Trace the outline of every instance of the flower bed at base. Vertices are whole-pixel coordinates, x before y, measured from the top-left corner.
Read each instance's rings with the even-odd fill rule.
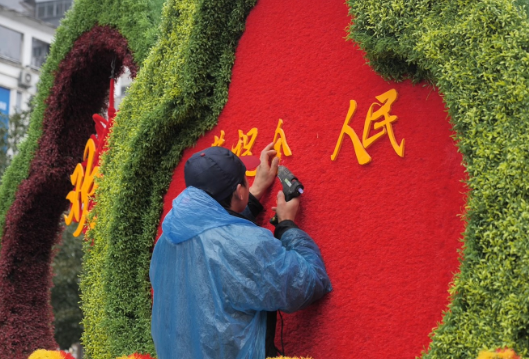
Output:
[[[31,354],[28,359],[75,359],[72,355],[66,352],[62,351],[52,351],[44,350],[40,349]],[[148,354],[141,354],[135,353],[128,356],[123,356],[115,359],[156,359]],[[312,359],[307,357],[287,357],[282,356],[275,358],[266,358],[269,359]],[[485,357],[488,359],[520,359],[517,357]],[[478,358],[481,359],[485,359],[485,358]]]
[[[512,349],[499,349],[493,352],[491,351],[482,351],[476,359],[523,359],[515,353]],[[62,351],[50,351],[41,349],[36,351],[30,355],[28,359],[75,359],[72,355],[66,352]],[[156,359],[148,354],[141,354],[135,353],[128,356],[123,356],[115,359]],[[274,358],[266,358],[269,359],[313,359],[308,357],[287,357],[282,356]]]

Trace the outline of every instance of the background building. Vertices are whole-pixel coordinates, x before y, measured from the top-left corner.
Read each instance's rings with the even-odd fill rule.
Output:
[[[36,94],[36,85],[39,79],[40,69],[46,58],[57,26],[35,17],[35,3],[7,0],[0,0],[0,50],[0,112],[7,115],[25,110],[31,97]],[[52,5],[54,10],[57,5]],[[47,10],[42,14],[47,15]]]
[[[26,3],[30,3],[33,7],[34,11],[33,16],[41,20],[51,24],[55,26],[55,27],[59,26],[60,21],[64,16],[65,12],[72,6],[72,0],[55,0],[51,1],[43,0],[36,0],[31,1],[27,1]]]
[[[66,12],[72,6],[73,0],[0,0],[0,59],[0,113],[8,115],[27,109],[27,105],[31,97],[36,94],[36,85],[39,79],[40,68],[45,61],[56,29]],[[117,107],[120,103],[132,81],[127,72],[116,81],[115,97]]]

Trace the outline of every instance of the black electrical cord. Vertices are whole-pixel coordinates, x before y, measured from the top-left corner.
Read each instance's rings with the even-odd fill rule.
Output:
[[[281,322],[280,338],[281,344],[281,349],[280,354],[283,356],[285,356],[284,344],[283,339],[283,330],[284,326],[283,324],[283,320],[282,316],[281,311],[278,310],[279,315]]]

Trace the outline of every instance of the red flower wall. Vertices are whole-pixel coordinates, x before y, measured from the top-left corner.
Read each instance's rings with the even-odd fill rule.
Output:
[[[324,300],[300,312],[290,315],[284,314],[284,342],[287,356],[299,356],[348,358],[352,356],[370,358],[414,358],[430,343],[429,334],[440,320],[448,302],[449,284],[458,268],[458,251],[464,224],[459,215],[463,214],[466,189],[461,180],[465,178],[461,155],[457,152],[441,95],[428,86],[386,82],[366,65],[361,51],[352,43],[345,40],[348,22],[347,7],[343,1],[314,0],[304,1],[260,0],[250,14],[237,50],[228,102],[215,128],[200,139],[194,148],[185,151],[165,199],[164,216],[170,208],[172,199],[184,188],[183,165],[194,152],[210,146],[221,130],[225,131],[226,147],[236,146],[239,129],[246,133],[254,126],[259,132],[252,152],[256,155],[272,140],[279,119],[283,119],[285,134],[293,155],[282,159],[282,163],[291,169],[305,185],[299,222],[300,227],[308,232],[320,246],[334,289]],[[350,124],[361,139],[367,113],[375,97],[395,88],[399,95],[390,112],[400,118],[392,125],[397,141],[405,140],[405,151],[403,159],[396,154],[386,134],[366,150],[373,160],[367,165],[359,166],[350,138],[346,135],[336,161],[330,161],[352,99],[359,104]],[[278,182],[263,202],[268,211],[260,220],[266,226],[280,186]]]
[[[28,178],[21,183],[14,202],[7,215],[0,257],[0,358],[23,359],[37,349],[55,349],[57,346],[53,337],[53,315],[49,301],[51,282],[50,264],[52,259],[52,247],[57,241],[61,214],[67,209],[69,202],[64,198],[72,187],[69,177],[77,163],[81,162],[86,141],[95,131],[92,115],[103,110],[108,97],[108,86],[112,62],[115,58],[116,78],[126,65],[134,77],[137,69],[124,37],[115,29],[105,26],[96,26],[76,40],[72,49],[60,64],[51,93],[47,100],[47,109],[44,114],[43,133],[40,139],[37,152],[31,164]]]

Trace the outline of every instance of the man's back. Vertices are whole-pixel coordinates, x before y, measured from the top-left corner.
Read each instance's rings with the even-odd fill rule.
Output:
[[[163,233],[154,250],[150,274],[154,292],[152,323],[152,333],[159,359],[184,358],[264,358],[264,340],[266,328],[266,311],[282,310],[289,312],[302,308],[330,291],[330,285],[319,251],[314,243],[302,230],[291,229],[285,244],[273,238],[269,231],[258,227],[249,221],[230,215],[214,200],[204,192],[191,187],[187,189],[174,201],[173,208],[164,220]]]

